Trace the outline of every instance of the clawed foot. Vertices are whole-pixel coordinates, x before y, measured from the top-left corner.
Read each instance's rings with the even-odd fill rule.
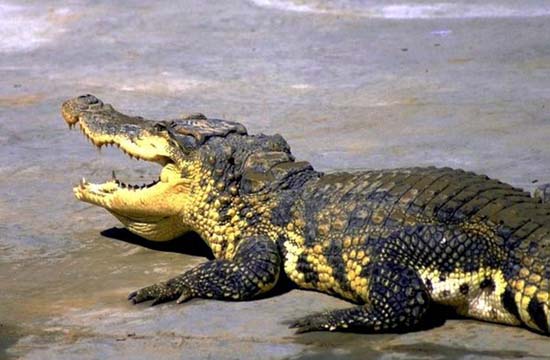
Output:
[[[331,324],[330,318],[325,313],[319,313],[306,316],[298,319],[292,322],[289,327],[295,329],[297,334],[315,331],[332,331],[336,329],[336,326]]]
[[[194,297],[192,291],[186,286],[174,281],[165,282],[156,284],[136,290],[128,295],[128,300],[135,304],[150,300],[153,300],[151,306],[174,300],[178,303],[184,302]]]

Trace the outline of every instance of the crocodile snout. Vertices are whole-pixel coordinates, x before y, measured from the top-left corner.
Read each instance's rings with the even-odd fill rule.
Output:
[[[61,113],[65,121],[71,126],[78,122],[78,117],[81,112],[97,109],[103,108],[103,102],[93,95],[89,94],[84,95],[65,101],[62,105]]]

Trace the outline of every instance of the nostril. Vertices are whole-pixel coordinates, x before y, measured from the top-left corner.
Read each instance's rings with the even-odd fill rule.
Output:
[[[85,94],[87,95],[82,95],[77,98],[78,102],[83,105],[91,105],[96,104],[100,102],[99,99],[95,97],[96,96],[89,94]]]

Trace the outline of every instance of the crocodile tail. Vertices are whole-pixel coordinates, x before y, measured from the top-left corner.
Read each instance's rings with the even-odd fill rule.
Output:
[[[550,335],[550,268],[546,257],[534,257],[527,254],[522,254],[519,265],[515,266],[517,274],[509,281],[509,285],[502,298],[504,307],[528,327],[542,333]]]

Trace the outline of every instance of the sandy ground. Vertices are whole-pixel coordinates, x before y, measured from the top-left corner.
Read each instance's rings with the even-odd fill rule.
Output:
[[[238,303],[197,300],[185,305],[132,306],[124,300],[130,290],[168,278],[205,260],[197,239],[186,237],[168,246],[156,248],[109,229],[119,225],[105,212],[74,200],[71,189],[81,176],[97,180],[105,179],[114,168],[121,179],[155,179],[159,170],[154,165],[132,161],[113,150],[98,155],[77,132],[69,132],[59,115],[61,101],[83,93],[92,93],[126,112],[158,119],[196,111],[245,123],[250,132],[280,133],[289,141],[297,158],[307,159],[319,170],[401,167],[417,165],[451,166],[477,171],[530,190],[550,179],[550,4],[546,1],[454,2],[407,2],[319,1],[116,1],[0,1],[0,232],[0,356],[32,359],[163,358],[185,359],[296,358],[543,358],[550,355],[549,339],[522,329],[456,319],[431,329],[403,335],[313,334],[294,336],[284,322],[315,311],[347,306],[345,302],[321,294],[295,290],[261,300]]]

